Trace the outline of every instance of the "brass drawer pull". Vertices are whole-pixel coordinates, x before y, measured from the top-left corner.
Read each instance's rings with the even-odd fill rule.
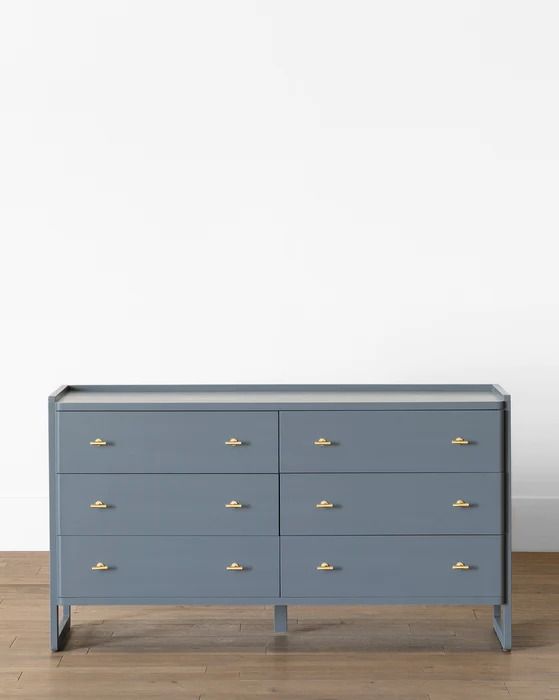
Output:
[[[225,568],[228,571],[243,571],[244,567],[238,563],[234,562]]]
[[[471,504],[461,499],[457,499],[452,505],[452,507],[459,508],[469,508]]]
[[[107,504],[106,504],[100,500],[96,500],[93,504],[92,502],[89,507],[93,509],[106,509],[108,508]]]
[[[107,441],[104,440],[100,438],[96,438],[95,440],[89,442],[90,446],[100,447],[101,446],[107,446]]]
[[[330,502],[326,500],[322,500],[314,506],[318,509],[330,509],[334,507],[333,503]]]
[[[322,437],[317,440],[315,440],[313,444],[316,446],[332,446],[332,442],[323,437]]]
[[[235,500],[231,500],[229,503],[225,504],[225,508],[231,508],[236,509],[241,508],[244,506],[242,504]]]
[[[110,567],[102,562],[98,562],[97,564],[91,567],[92,572],[93,571],[107,571]]]
[[[334,566],[329,564],[328,562],[323,562],[318,566],[316,568],[317,571],[332,571],[334,570]]]
[[[225,440],[225,445],[228,446],[241,446],[243,443],[235,437],[231,437],[231,438],[226,441]]]
[[[470,566],[462,562],[459,561],[452,565],[452,569],[454,570],[458,570],[465,571],[470,569]]]
[[[468,445],[470,444],[469,440],[467,440],[462,437],[456,437],[452,439],[451,444],[456,445]]]

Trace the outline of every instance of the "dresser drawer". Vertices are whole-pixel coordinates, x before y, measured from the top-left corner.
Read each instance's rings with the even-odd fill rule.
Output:
[[[279,591],[278,538],[261,536],[255,537],[155,537],[93,536],[89,537],[63,536],[59,538],[61,551],[60,595],[67,597],[88,597],[181,596],[218,597],[277,596]],[[234,563],[243,566],[242,570],[226,570]],[[108,566],[107,570],[92,570],[98,563]]]
[[[349,474],[281,474],[281,534],[293,535],[442,534],[503,534],[502,477],[501,473],[419,474],[353,473]]]
[[[281,537],[281,588],[283,597],[402,597],[455,598],[472,596],[502,597],[502,538],[498,536],[339,536],[297,537]],[[469,570],[452,569],[458,562],[470,566]],[[333,566],[332,570],[318,568],[322,564]]]
[[[78,473],[135,473],[164,472],[177,473],[200,472],[235,473],[278,472],[277,452],[277,412],[126,412],[116,411],[104,412],[86,412],[59,413],[59,472]],[[101,443],[91,445],[97,440]]]
[[[463,411],[396,410],[392,411],[288,411],[280,413],[280,471],[287,472],[397,471],[410,472],[426,472],[435,471],[456,472],[469,471],[480,472],[501,471],[503,467],[503,416],[501,411],[489,410],[485,411],[469,410]],[[456,444],[460,437],[469,444]]]
[[[61,474],[59,478],[60,500],[60,534],[69,535],[278,535],[278,476],[270,474],[230,475],[206,474],[133,474],[127,475],[105,474]]]

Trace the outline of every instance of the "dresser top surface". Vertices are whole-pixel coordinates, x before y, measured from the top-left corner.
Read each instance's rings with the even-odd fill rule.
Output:
[[[198,385],[182,386],[178,385],[90,386],[70,386],[62,387],[51,395],[58,410],[240,410],[349,410],[401,410],[458,409],[497,410],[503,408],[506,398],[504,391],[497,385],[480,385],[241,385]]]

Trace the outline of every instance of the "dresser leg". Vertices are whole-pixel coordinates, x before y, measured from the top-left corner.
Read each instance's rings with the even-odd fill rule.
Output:
[[[274,605],[274,632],[279,633],[287,633],[288,629],[287,605]]]
[[[512,646],[512,609],[510,603],[509,604],[493,606],[493,628],[501,644],[503,651],[510,651]]]
[[[51,620],[50,624],[51,644],[52,651],[59,651],[63,649],[69,633],[71,625],[71,606],[59,606],[55,604],[51,606]],[[60,608],[62,608],[62,616],[60,619]]]

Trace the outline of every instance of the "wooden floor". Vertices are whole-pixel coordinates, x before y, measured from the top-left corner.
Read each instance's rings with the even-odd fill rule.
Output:
[[[503,653],[491,628],[490,609],[462,607],[290,607],[290,634],[273,635],[271,607],[74,607],[73,628],[66,651],[51,654],[48,644],[48,553],[0,553],[0,698],[170,698],[216,700],[300,699],[347,700],[356,698],[418,700],[559,700],[559,554],[517,553],[514,557],[513,653]]]

